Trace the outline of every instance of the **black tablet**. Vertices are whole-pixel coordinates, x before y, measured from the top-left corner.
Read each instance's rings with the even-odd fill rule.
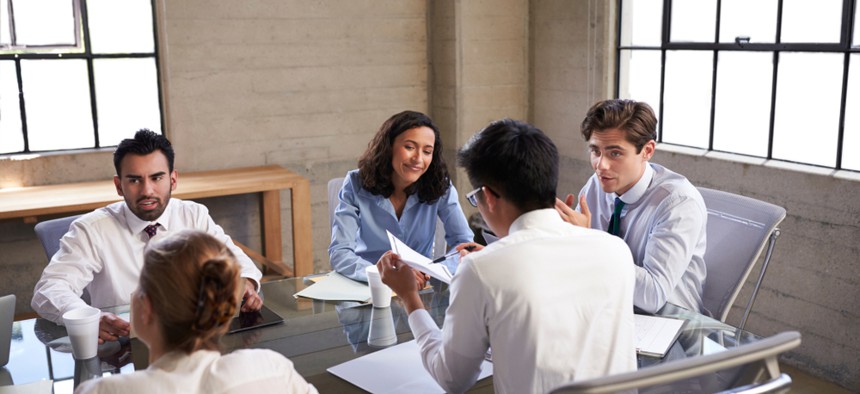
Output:
[[[264,305],[259,311],[251,312],[242,312],[237,316],[232,319],[228,333],[234,333],[261,327],[282,323],[284,319],[276,313]]]

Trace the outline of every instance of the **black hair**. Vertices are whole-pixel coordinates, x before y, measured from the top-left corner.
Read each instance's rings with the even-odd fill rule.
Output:
[[[121,141],[114,153],[113,159],[116,173],[120,177],[121,161],[129,153],[140,155],[147,155],[159,149],[167,158],[169,171],[172,173],[174,168],[174,151],[169,140],[165,137],[148,129],[141,129],[137,131],[132,139],[125,139]]]
[[[559,158],[556,146],[541,130],[525,122],[508,119],[502,119],[491,123],[475,135],[471,139],[458,153],[459,165],[465,169],[474,188],[485,186],[508,200],[523,212],[554,207],[558,178],[558,168]]]
[[[420,201],[424,203],[431,203],[437,200],[446,193],[450,185],[450,178],[447,167],[442,155],[443,149],[440,134],[437,127],[427,115],[414,111],[404,111],[394,115],[384,122],[361,157],[358,164],[362,187],[374,194],[388,198],[394,193],[394,187],[392,177],[394,170],[392,166],[393,143],[397,136],[408,130],[420,127],[427,127],[433,130],[434,136],[434,144],[432,160],[425,173],[413,184],[404,191],[409,195],[417,193]]]

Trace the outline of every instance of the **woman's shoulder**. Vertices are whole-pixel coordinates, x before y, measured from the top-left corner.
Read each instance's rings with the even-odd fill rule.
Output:
[[[268,349],[241,349],[222,356],[218,362],[222,367],[233,369],[239,368],[246,369],[249,374],[264,374],[286,370],[293,370],[293,364],[290,360],[279,353]]]

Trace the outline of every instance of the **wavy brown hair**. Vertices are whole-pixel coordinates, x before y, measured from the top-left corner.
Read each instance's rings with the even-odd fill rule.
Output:
[[[219,340],[228,329],[230,321],[236,310],[241,293],[239,265],[234,255],[224,244],[205,232],[194,230],[185,230],[150,245],[145,252],[144,262],[139,281],[140,291],[149,297],[153,311],[158,317],[167,349],[179,350],[189,354],[197,350],[219,350]]]
[[[433,130],[435,138],[432,160],[427,170],[418,180],[406,189],[406,195],[417,194],[421,203],[432,203],[444,195],[448,190],[450,183],[450,178],[445,161],[442,156],[442,143],[438,129],[431,119],[423,113],[412,111],[404,111],[394,115],[384,122],[361,157],[358,164],[362,187],[374,194],[388,198],[394,193],[394,187],[392,177],[394,170],[392,165],[393,149],[393,144],[396,137],[406,131],[418,127],[427,127]]]
[[[581,132],[586,141],[590,141],[592,133],[600,133],[612,129],[618,129],[624,132],[626,140],[636,147],[636,154],[640,153],[645,144],[652,140],[656,140],[657,136],[656,128],[657,120],[652,108],[647,103],[626,99],[610,99],[597,102],[590,108],[581,124]]]

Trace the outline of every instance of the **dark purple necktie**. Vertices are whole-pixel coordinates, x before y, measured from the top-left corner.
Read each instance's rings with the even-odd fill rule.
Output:
[[[148,234],[150,239],[156,235],[158,227],[158,223],[153,225],[149,225],[144,228],[144,231]]]

